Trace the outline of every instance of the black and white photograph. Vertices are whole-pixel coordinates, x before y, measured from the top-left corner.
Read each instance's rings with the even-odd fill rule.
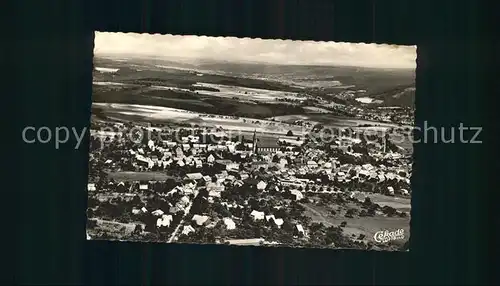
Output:
[[[87,240],[95,240],[247,246],[409,251],[414,114],[416,54],[416,46],[401,46],[380,44],[323,42],[243,38],[95,32],[95,38],[87,195]]]

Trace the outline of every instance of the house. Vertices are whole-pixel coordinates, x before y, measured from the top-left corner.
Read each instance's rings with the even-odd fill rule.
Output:
[[[231,230],[232,230],[236,228],[236,225],[234,221],[230,218],[224,218],[224,221],[223,219],[225,226],[226,224],[226,229]]]
[[[215,157],[211,154],[207,157],[207,161],[209,164],[213,164],[215,161]]]
[[[221,195],[221,192],[217,191],[209,191],[209,196],[212,197],[219,197],[220,199]]]
[[[253,210],[250,215],[255,219],[253,220],[263,220],[265,218],[265,214],[264,212],[260,212],[255,210]]]
[[[170,141],[163,141],[164,145],[165,143],[167,147],[170,148],[174,147],[178,144],[176,142]]]
[[[385,181],[385,177],[384,174],[380,174],[376,177],[378,177],[378,181],[381,182]]]
[[[89,191],[96,191],[96,187],[94,183],[91,183],[87,185],[88,192]]]
[[[157,227],[169,227],[171,223],[173,220],[173,216],[171,215],[162,215],[162,217],[157,219],[157,224],[156,222]]]
[[[288,160],[284,158],[281,158],[279,161],[279,165],[282,169],[283,168],[287,165],[288,165]]]
[[[181,192],[183,191],[183,187],[179,186],[175,186],[177,187],[174,187],[171,191],[167,192],[167,196],[170,196],[175,194],[176,193]]]
[[[138,165],[143,166],[148,168],[153,165],[154,162],[153,162],[142,156],[138,155],[136,157],[137,163]]]
[[[132,210],[132,214],[137,215],[141,213],[141,210],[136,208],[133,208]]]
[[[318,166],[318,164],[314,161],[311,160],[307,162],[307,166],[310,168],[317,168]]]
[[[266,215],[265,217],[266,221],[270,221],[268,220],[273,219],[274,221],[275,217],[274,215]]]
[[[295,233],[297,235],[304,235],[305,233],[303,228],[301,224],[297,224],[296,226]]]
[[[296,200],[300,200],[304,198],[304,195],[298,190],[294,189],[289,191],[292,193],[290,194],[294,195]]]
[[[180,158],[184,156],[184,153],[181,147],[180,146],[175,149],[175,153],[178,158]]]
[[[269,215],[265,216],[266,221],[270,221],[268,220],[273,219],[273,222],[279,227],[281,227],[284,222],[284,220],[280,218],[276,219],[274,215]]]
[[[303,145],[304,141],[303,140],[291,139],[293,138],[280,137],[278,140],[279,143],[284,144],[288,144],[293,146],[297,146],[299,147]]]
[[[194,232],[195,232],[195,230],[192,226],[188,225],[189,226],[184,226],[182,232],[182,234],[187,235],[189,235],[189,233]]]
[[[184,196],[176,203],[180,206],[187,206],[190,202],[190,201],[189,197],[185,196]]]
[[[199,180],[203,179],[203,175],[200,173],[188,173],[187,175],[186,173],[185,179],[190,180],[198,181]]]
[[[182,211],[182,208],[181,208],[177,206],[171,206],[169,210],[169,213],[173,213],[174,214],[180,211]]]
[[[147,213],[149,211],[144,207],[142,207],[141,210],[143,213]]]
[[[385,175],[386,179],[391,180],[397,179],[396,178],[396,174],[394,173],[386,173]]]
[[[227,178],[228,174],[227,176],[227,172],[222,172],[218,174],[215,174],[215,175],[217,182],[217,183],[221,183],[224,182],[225,178]]]
[[[147,144],[147,145],[151,150],[155,145],[155,144],[153,140],[149,140]]]
[[[400,191],[401,195],[405,196],[409,196],[409,191],[405,189],[401,189]]]
[[[391,196],[395,194],[394,188],[392,187],[387,187],[388,194],[391,195]]]
[[[305,182],[302,182],[296,179],[290,180],[281,179],[280,181],[281,185],[286,186],[297,188],[302,187],[304,188],[306,184]]]
[[[198,168],[202,168],[203,166],[203,164],[201,160],[197,159],[194,160],[195,164],[195,167]]]
[[[198,149],[206,149],[208,148],[208,144],[193,144],[193,148]]]
[[[251,165],[252,169],[257,170],[259,170],[261,168],[267,169],[269,168],[269,164],[267,162],[261,161],[257,161],[259,162],[252,162]]]
[[[238,170],[239,168],[239,163],[231,161],[232,160],[216,160],[216,164],[222,168],[226,170],[230,170],[233,169]]]
[[[241,180],[245,180],[245,179],[249,178],[249,174],[246,172],[240,172],[239,175]]]
[[[279,227],[281,227],[283,225],[284,221],[283,219],[279,218],[275,219],[274,220],[275,224]]]
[[[139,190],[148,190],[149,188],[148,184],[140,184],[139,186]]]
[[[201,226],[206,223],[209,219],[209,217],[208,216],[204,216],[195,214],[192,219],[192,221],[195,221],[198,226]]]
[[[236,186],[240,187],[244,185],[244,182],[241,180],[237,180],[233,182],[233,185]]]
[[[161,210],[159,209],[152,212],[152,214],[156,216],[161,216],[165,213]]]
[[[203,180],[205,181],[205,184],[207,184],[211,182],[212,182],[212,178],[210,176],[206,175],[207,176],[203,176]]]
[[[374,167],[374,166],[370,164],[365,164],[361,166],[363,167],[362,168],[368,171],[369,171],[375,168]]]
[[[256,188],[257,186],[257,189],[262,191],[263,189],[264,191],[267,185],[264,181],[259,181],[261,182],[257,183]]]
[[[183,191],[183,194],[186,195],[194,194],[194,189],[190,187],[185,187]]]

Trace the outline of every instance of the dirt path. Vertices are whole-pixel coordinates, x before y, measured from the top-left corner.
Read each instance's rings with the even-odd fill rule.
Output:
[[[304,204],[299,204],[301,205],[307,209],[312,212],[320,218],[322,223],[327,226],[335,226],[326,219],[322,214],[315,209],[309,206]]]

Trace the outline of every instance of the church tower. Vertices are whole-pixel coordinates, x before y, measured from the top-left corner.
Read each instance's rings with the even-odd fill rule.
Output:
[[[257,143],[256,130],[254,129],[253,139],[253,143],[252,147],[254,155],[255,153],[256,155],[258,150]]]

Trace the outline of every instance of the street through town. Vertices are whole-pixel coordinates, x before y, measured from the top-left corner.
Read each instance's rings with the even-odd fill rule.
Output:
[[[198,189],[194,191],[194,196],[193,201],[192,199],[187,207],[186,207],[184,216],[182,218],[178,225],[173,232],[168,240],[168,243],[172,243],[178,235],[179,230],[180,230],[183,225],[185,221],[186,216],[190,215],[189,214],[193,203],[199,193],[199,191]]]

